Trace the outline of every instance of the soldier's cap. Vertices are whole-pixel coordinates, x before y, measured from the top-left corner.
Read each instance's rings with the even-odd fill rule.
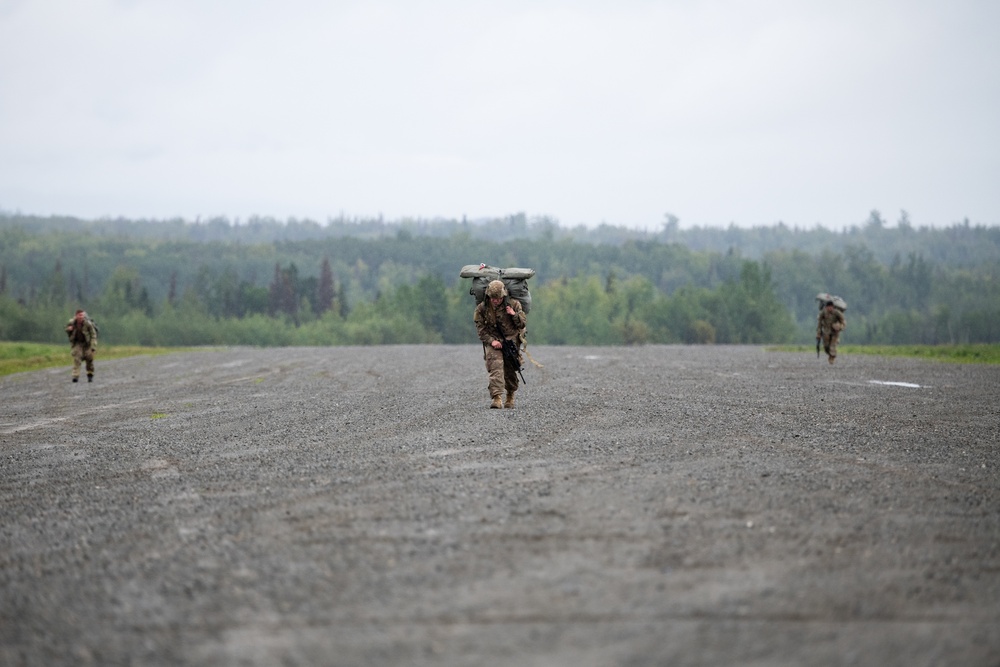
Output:
[[[506,295],[506,291],[504,283],[500,280],[493,280],[488,285],[486,289],[486,295],[490,298],[501,298]]]

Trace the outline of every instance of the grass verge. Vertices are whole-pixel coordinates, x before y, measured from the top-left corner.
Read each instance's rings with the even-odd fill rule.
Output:
[[[0,376],[61,366],[72,367],[69,345],[0,341]],[[189,351],[195,348],[172,348],[111,345],[107,346],[99,346],[96,357],[97,362],[141,355],[160,355],[183,351]]]
[[[953,363],[1000,364],[1000,344],[967,344],[963,345],[901,345],[897,346],[877,345],[868,346],[852,345],[848,346],[842,345],[838,346],[838,353],[845,355],[869,355],[918,358]],[[771,346],[766,349],[773,351],[802,352],[815,352],[815,346]]]

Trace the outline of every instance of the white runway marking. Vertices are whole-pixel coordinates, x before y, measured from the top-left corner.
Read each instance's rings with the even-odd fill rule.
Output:
[[[45,427],[64,421],[71,417],[53,417],[36,420],[15,425],[11,422],[0,424],[0,430],[0,434],[10,434],[22,431]],[[92,410],[109,410],[120,407],[149,401],[149,398],[139,398],[134,400],[110,404],[93,406]]]
[[[51,418],[39,420],[15,426],[11,428],[7,428],[0,430],[0,434],[9,434],[21,431],[47,426],[53,423],[64,421],[68,418],[64,417],[60,417],[58,418]]]
[[[922,388],[922,386],[918,384],[903,382],[890,381],[886,381],[870,380],[869,383],[876,384],[885,385],[906,387],[913,388]]]

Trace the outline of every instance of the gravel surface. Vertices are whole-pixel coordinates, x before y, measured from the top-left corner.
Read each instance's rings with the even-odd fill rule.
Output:
[[[542,369],[529,365],[516,410],[490,410],[480,348],[472,345],[357,348],[221,349],[101,362],[94,383],[71,384],[67,368],[0,377],[0,665],[629,665],[1000,665],[1000,367],[843,355],[834,367],[810,354],[770,352],[758,347],[531,348]]]

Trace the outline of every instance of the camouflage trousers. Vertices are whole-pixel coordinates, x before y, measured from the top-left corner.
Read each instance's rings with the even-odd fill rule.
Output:
[[[85,361],[86,365],[86,371],[88,375],[94,375],[94,357],[96,350],[81,344],[77,344],[72,346],[71,352],[73,360],[73,366],[72,377],[77,378],[80,376],[81,366]]]
[[[500,396],[505,389],[508,393],[518,390],[519,380],[516,367],[506,362],[502,351],[486,345],[484,349],[485,364],[489,377],[488,389],[491,397]]]
[[[832,332],[822,334],[822,340],[824,349],[830,358],[835,358],[837,355],[837,346],[839,339],[839,332],[834,331]]]

